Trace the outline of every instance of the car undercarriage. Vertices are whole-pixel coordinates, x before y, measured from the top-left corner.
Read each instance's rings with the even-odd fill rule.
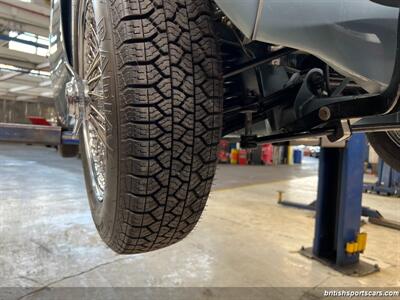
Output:
[[[334,143],[350,137],[352,132],[376,132],[400,129],[398,112],[399,106],[398,96],[399,90],[399,60],[397,59],[393,77],[386,91],[381,94],[370,94],[349,78],[342,76],[317,57],[295,49],[280,47],[248,39],[220,12],[217,27],[224,70],[224,121],[223,134],[227,135],[240,130],[242,147],[251,149],[258,143],[279,143],[306,137],[318,137],[327,136],[329,142]],[[252,125],[263,122],[262,131],[258,125],[258,134],[252,134]]]

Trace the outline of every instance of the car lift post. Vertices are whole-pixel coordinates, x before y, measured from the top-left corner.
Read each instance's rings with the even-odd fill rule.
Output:
[[[364,152],[366,141],[364,134],[354,134],[344,148],[322,148],[320,157],[318,195],[315,205],[316,213],[314,242],[312,248],[302,249],[301,253],[308,257],[315,259],[331,266],[337,270],[347,275],[360,276],[369,274],[378,271],[380,267],[360,261],[359,254],[365,249],[366,235],[360,232],[360,221],[362,210],[363,174]]]
[[[386,195],[391,196],[396,196],[400,197],[400,173],[393,169],[388,165],[381,159],[379,159],[378,170],[378,181],[373,184],[368,183],[364,185],[364,192],[369,192]]]

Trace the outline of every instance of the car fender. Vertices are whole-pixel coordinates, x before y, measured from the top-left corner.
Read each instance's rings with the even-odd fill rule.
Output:
[[[68,53],[68,49],[73,49],[71,36],[67,36],[65,33],[65,25],[68,24],[68,19],[61,6],[71,3],[67,0],[51,0],[51,7],[50,21],[49,50],[49,59],[51,71],[50,76],[54,93],[55,106],[59,123],[64,129],[70,129],[71,127],[67,103],[65,96],[65,89],[66,83],[70,81],[73,77],[72,56],[72,52]]]

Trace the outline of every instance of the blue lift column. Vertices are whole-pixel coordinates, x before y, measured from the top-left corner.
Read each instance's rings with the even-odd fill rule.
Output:
[[[318,260],[348,275],[359,276],[365,275],[379,270],[378,266],[360,261],[359,255],[365,247],[366,235],[360,232],[360,221],[362,213],[362,197],[363,187],[364,153],[366,145],[366,138],[364,134],[354,134],[344,148],[322,148],[320,158],[318,192],[316,204],[315,236],[312,249],[302,249],[303,254]]]

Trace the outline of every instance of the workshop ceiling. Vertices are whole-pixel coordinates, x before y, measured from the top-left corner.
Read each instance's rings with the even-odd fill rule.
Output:
[[[53,96],[49,74],[49,65],[47,56],[48,48],[48,40],[50,16],[50,10],[49,1],[41,0],[0,0],[0,99],[4,100],[49,102],[53,100]]]

